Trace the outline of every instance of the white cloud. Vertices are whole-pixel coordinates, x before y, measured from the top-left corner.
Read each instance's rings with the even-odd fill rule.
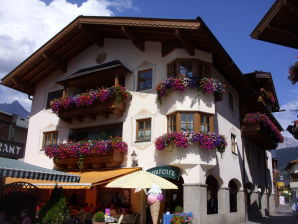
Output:
[[[133,8],[132,4],[132,0],[88,0],[80,5],[70,3],[65,0],[54,0],[48,5],[39,0],[0,0],[0,78],[4,76],[36,50],[75,18],[80,15],[107,16],[114,16],[114,12],[129,8]],[[22,94],[12,90],[8,90],[0,86],[0,101],[4,101],[8,103],[13,98],[19,97],[20,103],[27,107],[28,103],[26,99],[27,97]]]

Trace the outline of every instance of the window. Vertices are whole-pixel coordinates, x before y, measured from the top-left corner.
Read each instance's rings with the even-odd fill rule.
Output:
[[[211,115],[205,114],[200,114],[200,131],[203,132],[210,132],[211,130],[211,123],[212,123],[211,119]]]
[[[146,70],[140,71],[138,73],[138,91],[142,90],[151,89],[152,89],[152,69],[148,69],[150,70]]]
[[[213,130],[213,115],[199,112],[175,112],[175,113],[168,115],[167,120],[168,118],[168,132],[212,132]]]
[[[86,140],[105,140],[110,138],[111,137],[122,137],[122,130],[123,124],[121,123],[117,123],[119,124],[114,124],[99,126],[95,126],[86,128],[76,129],[71,129],[70,132],[69,139],[75,141]]]
[[[143,141],[150,141],[151,139],[151,118],[147,119],[137,120],[136,135],[136,139],[138,142]]]
[[[233,134],[231,134],[231,149],[232,153],[237,154],[237,147],[236,136]]]
[[[167,70],[169,78],[170,77],[174,77],[179,74],[183,74],[191,78],[195,78],[206,77],[210,76],[210,73],[211,67],[210,63],[206,62],[196,59],[177,59],[167,65]]]
[[[50,107],[50,103],[52,100],[61,98],[63,94],[63,90],[58,90],[56,91],[48,92],[47,100],[46,109],[49,109]]]
[[[194,130],[194,114],[192,113],[183,113],[185,112],[181,113],[181,131],[184,132],[193,132]]]
[[[176,114],[174,114],[169,116],[168,117],[168,132],[176,132],[176,118],[177,120]]]
[[[43,134],[43,138],[42,149],[43,149],[47,146],[52,146],[57,144],[58,138],[58,131],[51,131],[49,132],[44,132]]]
[[[233,96],[230,92],[229,94],[229,105],[230,109],[234,111],[234,101],[233,103],[234,99],[233,101]]]

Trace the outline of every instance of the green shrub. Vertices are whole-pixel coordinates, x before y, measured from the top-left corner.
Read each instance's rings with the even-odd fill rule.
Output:
[[[55,205],[47,211],[46,215],[43,217],[42,222],[44,224],[63,224],[69,217],[69,213],[68,208],[66,203],[66,199],[63,197],[61,197]]]
[[[176,206],[175,209],[175,213],[182,213],[183,212],[183,208],[180,206]]]
[[[102,212],[98,212],[96,213],[95,213],[93,217],[93,221],[98,222],[104,222],[105,220],[104,213]]]

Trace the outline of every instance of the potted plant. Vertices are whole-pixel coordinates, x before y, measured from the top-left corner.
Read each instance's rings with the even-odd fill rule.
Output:
[[[92,224],[105,224],[105,219],[104,212],[96,212],[93,217],[92,222]]]

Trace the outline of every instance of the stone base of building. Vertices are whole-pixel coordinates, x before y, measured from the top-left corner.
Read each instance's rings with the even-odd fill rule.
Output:
[[[255,192],[251,193],[250,200],[250,206],[248,206],[246,197],[246,193],[243,191],[239,191],[237,194],[237,212],[230,212],[229,188],[220,188],[218,192],[218,214],[207,214],[207,185],[201,184],[184,184],[184,212],[193,212],[193,223],[198,224],[237,224],[249,220],[253,220],[258,218],[267,216],[271,214],[275,211],[274,195],[270,195],[269,198],[267,193],[259,194],[261,193]]]

